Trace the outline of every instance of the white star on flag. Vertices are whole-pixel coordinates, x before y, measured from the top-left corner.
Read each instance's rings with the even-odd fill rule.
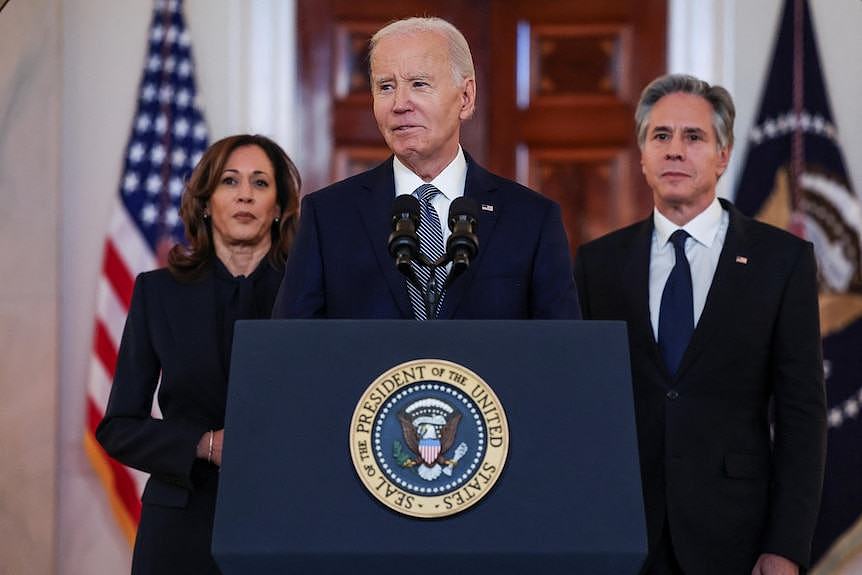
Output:
[[[137,142],[131,146],[128,156],[130,161],[133,163],[139,163],[144,156],[146,152],[144,147],[141,143]]]
[[[147,192],[151,195],[157,195],[161,190],[162,183],[159,174],[151,174],[147,179],[146,186]]]
[[[150,156],[150,161],[155,164],[160,164],[164,160],[165,156],[165,152],[164,148],[161,144],[157,144],[151,149]]]
[[[134,172],[130,172],[125,175],[123,182],[123,189],[126,193],[130,193],[134,192],[137,188],[139,183],[138,176]]]
[[[173,151],[171,157],[171,162],[173,166],[177,168],[181,168],[184,164],[187,158],[187,155],[183,149],[179,148]]]
[[[148,130],[151,124],[150,117],[146,114],[141,114],[136,121],[136,130],[140,132],[144,132]]]

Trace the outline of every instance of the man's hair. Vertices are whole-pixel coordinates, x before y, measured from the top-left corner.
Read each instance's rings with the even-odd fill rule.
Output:
[[[733,127],[735,116],[735,108],[729,92],[723,87],[716,85],[712,86],[708,83],[690,75],[678,74],[672,74],[659,77],[650,83],[642,92],[635,114],[637,142],[642,149],[646,141],[648,119],[653,107],[662,97],[675,93],[689,94],[701,97],[709,102],[713,110],[713,118],[712,122],[720,149],[728,148],[733,145]]]
[[[412,17],[391,22],[376,32],[370,40],[369,61],[371,61],[377,44],[383,39],[390,36],[405,35],[428,32],[438,34],[447,40],[450,64],[452,69],[453,79],[456,85],[467,79],[475,79],[475,70],[471,53],[467,41],[463,35],[454,25],[443,19],[435,17]]]

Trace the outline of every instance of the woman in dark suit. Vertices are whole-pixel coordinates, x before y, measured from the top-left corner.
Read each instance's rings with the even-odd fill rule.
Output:
[[[210,550],[223,437],[226,394],[234,322],[238,319],[268,318],[282,277],[285,258],[296,226],[300,177],[293,163],[276,143],[260,135],[237,135],[216,142],[205,152],[186,186],[180,211],[190,246],[176,246],[170,251],[168,267],[138,276],[119,351],[115,376],[105,415],[95,435],[108,454],[124,464],[151,474],[142,497],[143,506],[133,554],[132,574],[219,574]],[[161,418],[151,415],[157,388]]]

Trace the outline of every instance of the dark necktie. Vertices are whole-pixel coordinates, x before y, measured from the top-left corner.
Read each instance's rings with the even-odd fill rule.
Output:
[[[660,307],[658,332],[658,343],[662,356],[671,375],[675,375],[694,329],[693,294],[691,273],[689,264],[685,254],[685,243],[690,234],[679,228],[670,238],[675,250],[676,261],[663,290]]]
[[[442,230],[439,217],[431,201],[437,195],[441,193],[437,188],[430,184],[424,184],[415,190],[413,194],[419,199],[421,210],[419,225],[417,229],[420,251],[430,260],[437,260],[444,252]],[[421,290],[408,281],[408,289],[415,317],[418,320],[428,320],[425,302],[425,288],[428,284],[431,273],[430,269],[420,265],[414,261],[412,265],[417,278],[422,288]],[[445,270],[437,267],[434,271],[440,290],[442,291]],[[443,298],[442,293],[436,310],[439,310]]]

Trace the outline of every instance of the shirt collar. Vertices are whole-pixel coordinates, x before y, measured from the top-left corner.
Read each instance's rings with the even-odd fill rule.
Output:
[[[455,158],[429,183],[433,185],[450,201],[456,198],[463,196],[466,178],[467,166],[465,157],[460,144]],[[426,183],[408,168],[395,155],[393,162],[396,195],[412,194],[417,188]]]
[[[683,229],[699,243],[710,248],[715,240],[720,227],[723,209],[717,197],[715,197],[709,206],[694,218],[680,228],[654,208],[653,215],[656,237],[660,246],[666,245],[672,233],[678,229]]]

